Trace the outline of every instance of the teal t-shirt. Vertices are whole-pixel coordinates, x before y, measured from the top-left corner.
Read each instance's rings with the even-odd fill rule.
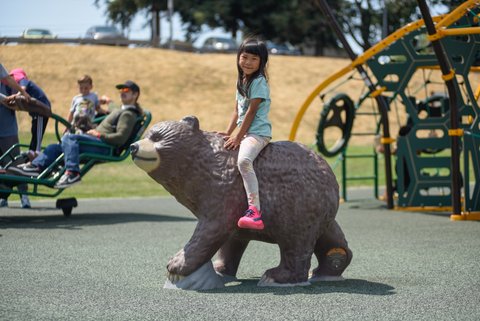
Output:
[[[237,89],[236,95],[238,114],[237,126],[241,125],[244,119],[250,104],[250,99],[258,98],[262,99],[251,125],[247,132],[247,133],[272,138],[272,127],[268,116],[270,109],[270,92],[268,84],[264,76],[259,76],[253,80],[250,86],[248,93],[249,98],[242,96]]]

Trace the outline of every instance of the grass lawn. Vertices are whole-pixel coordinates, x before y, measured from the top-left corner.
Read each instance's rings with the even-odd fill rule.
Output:
[[[130,158],[120,162],[114,162],[97,165],[84,176],[81,183],[65,190],[58,197],[94,198],[105,197],[123,197],[146,196],[156,196],[168,194],[163,187],[154,181],[143,171],[136,166]],[[51,133],[46,133],[43,143],[44,146],[56,142],[55,134]],[[20,135],[20,142],[24,144],[28,144],[31,134],[23,131]],[[12,195],[10,199],[14,200],[18,199],[18,195]],[[45,188],[41,190],[51,193],[52,189]],[[32,199],[40,199],[40,197],[32,197]]]
[[[93,198],[108,197],[128,197],[168,195],[168,192],[134,164],[130,157],[121,162],[114,162],[97,165],[88,173],[82,179],[82,183],[67,189],[58,196],[60,197]],[[369,176],[373,175],[373,163],[371,159],[354,159],[354,161],[348,161],[347,174],[349,177],[354,176]],[[327,159],[337,176],[337,180],[341,183],[341,163],[337,157]],[[349,148],[349,154],[372,154],[372,150],[371,146],[353,146]],[[373,186],[373,180],[364,179],[362,180],[353,180],[348,182],[348,187],[359,186]],[[55,135],[51,133],[47,133],[44,138],[44,146],[51,143],[56,142]],[[379,165],[379,176],[380,182],[384,182],[383,158],[380,158]],[[30,137],[30,133],[22,132],[19,139],[23,143],[29,142]],[[12,200],[18,199],[18,196],[12,194]],[[51,191],[51,189],[43,189],[46,191]],[[33,196],[32,199],[38,199]]]

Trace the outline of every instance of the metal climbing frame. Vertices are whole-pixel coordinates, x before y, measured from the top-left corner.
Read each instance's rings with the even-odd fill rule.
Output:
[[[323,81],[307,98],[297,114],[290,133],[290,139],[294,140],[300,122],[307,110],[319,97],[324,100],[326,92],[341,79],[347,77],[358,65],[362,65],[370,73],[374,88],[367,91],[369,95],[386,97],[387,102],[400,101],[409,116],[411,129],[407,134],[398,138],[397,165],[397,176],[402,178],[398,183],[398,207],[452,206],[451,145],[450,138],[453,134],[462,138],[464,211],[474,212],[480,210],[479,163],[480,112],[472,86],[471,75],[480,59],[479,12],[477,1],[467,1],[449,14],[433,18],[438,32],[434,37],[428,35],[422,19],[411,23],[395,32],[355,59],[347,66]],[[452,75],[457,83],[457,99],[459,128],[452,132],[450,122],[451,109],[448,100],[435,100],[443,105],[433,114],[429,114],[428,101],[437,93],[427,93],[427,96],[419,97],[412,95],[412,83],[418,72],[426,69],[439,70],[439,62],[429,43],[440,38],[453,70]],[[436,83],[444,82],[449,75],[437,74]],[[384,136],[381,143],[390,144],[395,140]],[[408,171],[410,178],[408,186],[403,179]],[[356,105],[361,106],[359,97],[354,98],[350,95]],[[348,144],[348,139],[340,151],[344,151]],[[432,132],[436,133],[435,137],[424,134]],[[437,151],[436,153],[425,152],[427,149]],[[356,108],[355,113],[361,112]],[[463,136],[464,132],[470,135]],[[349,76],[349,81],[354,77]]]

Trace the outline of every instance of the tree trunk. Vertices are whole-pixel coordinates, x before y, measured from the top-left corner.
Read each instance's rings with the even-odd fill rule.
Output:
[[[160,10],[156,9],[157,8],[152,8],[152,38],[151,36],[152,47],[159,47],[161,42],[160,31]]]

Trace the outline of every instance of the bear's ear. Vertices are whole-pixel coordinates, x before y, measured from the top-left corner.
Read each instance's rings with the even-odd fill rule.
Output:
[[[184,122],[190,125],[194,131],[198,131],[199,129],[199,120],[194,116],[187,116],[182,119],[181,122]]]

